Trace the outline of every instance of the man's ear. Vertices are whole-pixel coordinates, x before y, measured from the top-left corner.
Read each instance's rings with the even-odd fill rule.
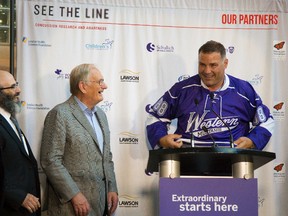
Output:
[[[83,93],[86,93],[87,92],[86,87],[87,87],[85,82],[84,81],[80,81],[78,85],[79,90]]]
[[[224,60],[225,70],[227,67],[229,62],[227,58]]]

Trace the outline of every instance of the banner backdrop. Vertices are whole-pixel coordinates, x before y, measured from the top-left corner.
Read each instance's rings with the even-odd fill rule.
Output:
[[[258,181],[259,216],[285,216],[288,211],[288,187],[286,177],[288,156],[287,133],[288,123],[286,114],[288,93],[287,89],[288,71],[287,59],[288,21],[288,0],[244,0],[234,1],[216,0],[212,1],[192,0],[167,1],[149,0],[143,1],[113,0],[17,0],[17,77],[22,89],[23,110],[20,116],[20,123],[26,134],[38,159],[44,119],[48,111],[57,104],[64,101],[70,96],[69,87],[70,70],[80,63],[94,63],[102,72],[108,87],[104,94],[104,101],[99,105],[107,114],[111,131],[111,140],[119,191],[119,205],[116,216],[140,215],[145,216],[158,215],[158,187],[159,179],[157,173],[147,177],[145,172],[148,156],[148,145],[145,134],[145,123],[146,119],[145,106],[154,102],[173,84],[197,73],[198,48],[208,40],[220,41],[227,49],[227,55],[229,62],[227,73],[249,81],[255,88],[264,102],[271,110],[276,121],[274,136],[264,150],[275,152],[277,159],[256,170]],[[42,189],[45,189],[45,178],[40,166]]]

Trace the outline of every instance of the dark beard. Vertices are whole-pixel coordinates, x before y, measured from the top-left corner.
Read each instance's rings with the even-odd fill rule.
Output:
[[[20,94],[11,95],[7,94],[6,94],[1,91],[0,92],[0,107],[1,107],[8,112],[13,116],[15,116],[15,114],[20,112],[21,110],[21,102],[19,101],[14,101],[14,98]]]

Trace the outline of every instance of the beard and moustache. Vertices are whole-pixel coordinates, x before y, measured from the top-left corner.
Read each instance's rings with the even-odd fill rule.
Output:
[[[18,97],[20,93],[13,94],[6,94],[1,91],[0,92],[0,107],[1,107],[8,112],[13,116],[14,116],[18,113],[20,113],[21,109],[21,102]]]

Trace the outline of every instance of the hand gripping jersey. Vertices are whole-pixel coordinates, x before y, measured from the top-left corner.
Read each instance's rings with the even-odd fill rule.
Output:
[[[261,99],[249,82],[234,77],[226,74],[225,77],[225,82],[222,88],[218,91],[211,93],[205,85],[201,82],[200,77],[196,75],[173,85],[154,105],[147,105],[146,110],[149,114],[146,127],[148,138],[152,149],[159,147],[158,143],[159,139],[167,134],[168,128],[173,119],[177,119],[177,126],[175,134],[181,134],[183,142],[190,143],[192,138],[195,146],[200,147],[211,146],[215,139],[215,144],[219,146],[230,147],[230,139],[231,134],[235,140],[242,136],[246,136],[252,140],[257,149],[263,149],[266,145],[272,135],[274,124],[273,118],[268,108],[263,104]]]

